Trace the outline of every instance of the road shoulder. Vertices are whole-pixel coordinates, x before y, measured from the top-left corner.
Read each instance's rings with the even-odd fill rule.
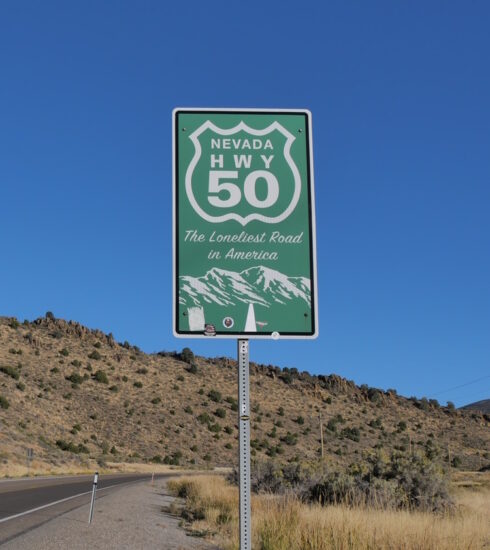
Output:
[[[1,545],[2,550],[48,550],[69,548],[73,550],[109,550],[113,549],[142,550],[158,549],[171,550],[216,550],[217,547],[202,539],[189,536],[179,525],[179,519],[162,511],[169,508],[174,499],[168,493],[165,480],[156,480],[153,486],[147,481],[116,488],[97,499],[93,523],[88,525],[89,506],[86,504],[57,517]]]

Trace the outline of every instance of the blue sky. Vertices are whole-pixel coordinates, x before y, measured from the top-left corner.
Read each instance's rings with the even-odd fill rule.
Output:
[[[313,122],[318,231],[319,337],[316,341],[251,342],[251,360],[320,373],[336,373],[358,382],[460,405],[490,397],[490,56],[489,7],[488,2],[393,2],[189,1],[185,2],[127,1],[70,2],[5,0],[0,6],[0,314],[32,319],[47,312],[105,330],[150,352],[191,347],[197,354],[236,356],[234,341],[175,340],[171,330],[171,112],[174,107],[310,108]]]

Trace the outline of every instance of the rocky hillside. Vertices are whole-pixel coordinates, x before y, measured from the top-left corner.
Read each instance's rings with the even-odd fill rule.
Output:
[[[20,323],[14,318],[0,318],[0,475],[12,471],[13,465],[25,465],[27,448],[33,448],[36,464],[47,466],[94,465],[109,461],[160,462],[185,465],[234,466],[237,460],[236,362],[231,359],[194,357],[191,350],[146,354],[128,343],[117,343],[113,337],[71,321],[56,319],[49,312],[45,318]],[[258,458],[276,457],[282,460],[319,460],[322,425],[325,462],[352,464],[378,449],[389,451],[395,449],[418,450],[453,467],[477,470],[489,466],[489,415],[476,411],[442,407],[434,400],[400,397],[395,390],[384,391],[355,384],[334,374],[317,376],[291,369],[251,364],[252,434],[253,455]],[[306,358],[302,369],[309,369]]]

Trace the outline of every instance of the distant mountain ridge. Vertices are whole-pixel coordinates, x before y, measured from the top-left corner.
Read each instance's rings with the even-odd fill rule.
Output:
[[[241,303],[256,304],[268,308],[274,303],[284,304],[294,301],[304,301],[310,308],[311,300],[311,287],[310,280],[305,277],[290,277],[278,271],[262,266],[257,266],[238,272],[215,268],[208,271],[205,275],[200,277],[180,276],[179,304],[187,306],[202,306],[213,303],[223,306]]]
[[[460,407],[463,409],[477,410],[483,413],[490,414],[490,399],[484,399],[486,400],[482,400]]]

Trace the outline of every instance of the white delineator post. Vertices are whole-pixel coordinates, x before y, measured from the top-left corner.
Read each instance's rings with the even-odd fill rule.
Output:
[[[89,516],[89,520],[88,523],[90,524],[92,523],[94,508],[96,492],[98,481],[98,472],[96,472],[94,476],[93,487],[91,501]]]
[[[249,391],[249,341],[245,339],[238,339],[238,399],[239,433],[239,474],[240,526],[240,550],[251,550],[251,486],[250,463],[250,414]]]

